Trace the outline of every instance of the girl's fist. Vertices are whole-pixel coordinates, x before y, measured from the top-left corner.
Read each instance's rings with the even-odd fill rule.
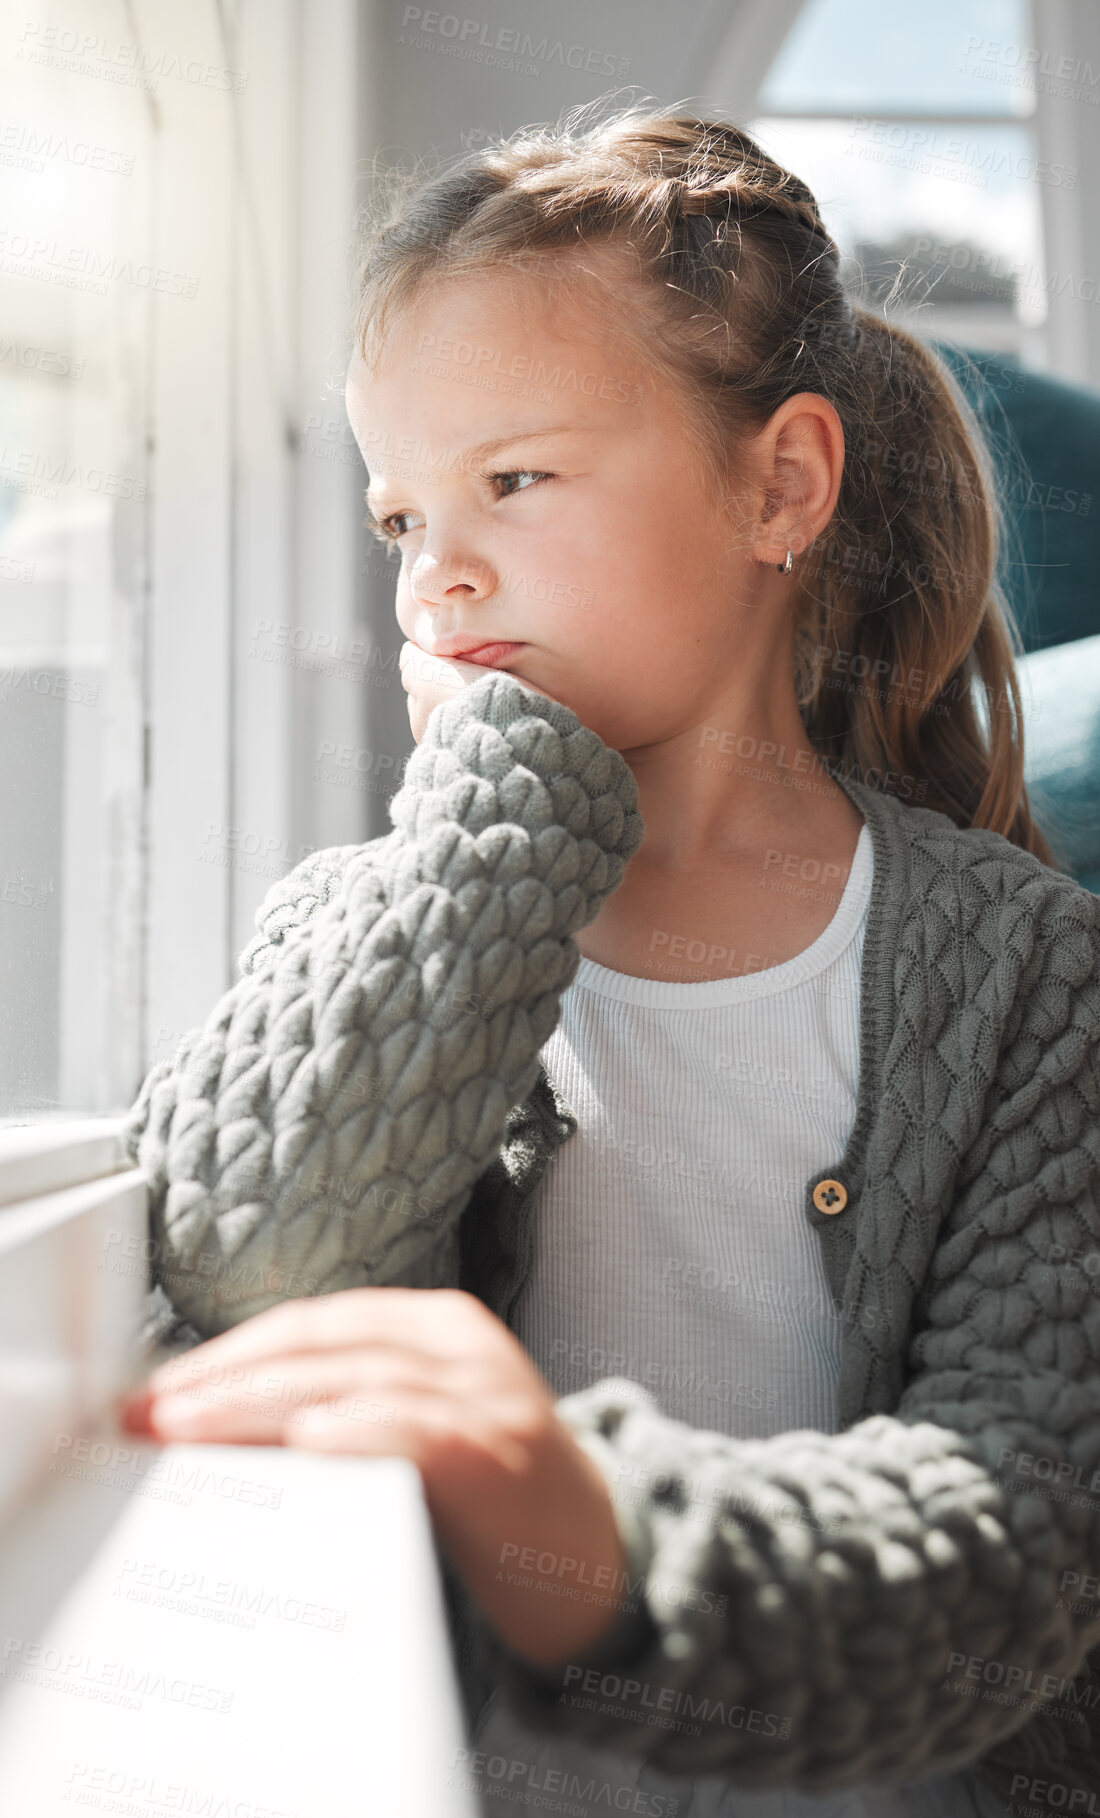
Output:
[[[414,739],[419,745],[426,728],[428,718],[433,708],[462,688],[470,686],[488,673],[487,666],[456,658],[433,656],[411,640],[406,640],[399,653],[399,665],[403,684],[408,696],[409,719]],[[523,677],[516,677],[522,686],[548,699],[555,698]]]

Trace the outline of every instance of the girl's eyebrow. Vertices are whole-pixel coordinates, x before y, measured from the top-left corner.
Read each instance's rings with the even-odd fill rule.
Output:
[[[472,446],[459,453],[452,466],[464,469],[516,443],[568,434],[593,433],[592,427],[573,424],[517,430]],[[384,482],[376,485],[372,480],[364,495],[368,505],[377,504],[384,489]]]
[[[524,441],[571,433],[584,433],[584,426],[564,424],[557,426],[517,430],[506,435],[478,444],[463,451],[459,457],[461,464],[485,458],[518,441]]]

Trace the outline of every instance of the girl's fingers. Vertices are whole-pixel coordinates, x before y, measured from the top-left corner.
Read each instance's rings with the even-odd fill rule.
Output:
[[[388,1455],[416,1455],[416,1435],[408,1423],[398,1423],[395,1409],[356,1395],[338,1396],[329,1401],[311,1401],[310,1405],[273,1413],[188,1405],[190,1398],[173,1398],[155,1410],[151,1437],[168,1443],[189,1442],[270,1445],[325,1449],[333,1452]]]
[[[424,1325],[410,1299],[427,1291],[391,1287],[346,1289],[331,1296],[298,1299],[282,1302],[178,1356],[166,1360],[152,1372],[145,1387],[168,1391],[242,1366],[301,1353],[313,1354],[408,1334],[417,1324]]]
[[[328,1403],[345,1422],[392,1428],[409,1393],[428,1387],[438,1374],[436,1365],[414,1350],[388,1346],[384,1354],[351,1351],[263,1361],[255,1368],[240,1366],[220,1380],[199,1380],[170,1392],[147,1396],[147,1431],[160,1439],[191,1438],[266,1443],[292,1443],[313,1406]]]
[[[498,1470],[507,1460],[500,1457],[501,1440],[491,1421],[463,1398],[440,1388],[435,1370],[429,1365],[374,1388],[357,1376],[347,1382],[334,1374],[321,1383],[313,1373],[296,1382],[289,1372],[271,1392],[212,1399],[194,1391],[153,1401],[148,1436],[166,1443],[195,1442],[291,1446],[346,1454],[408,1456],[428,1478],[430,1462],[442,1454],[450,1461],[467,1454]]]
[[[448,694],[455,693],[486,673],[484,667],[466,663],[460,659],[435,656],[409,641],[402,648],[399,664],[403,685],[408,695],[422,694],[433,700],[446,698]]]
[[[488,667],[457,658],[434,657],[410,640],[406,640],[400,651],[399,666],[403,685],[407,694],[410,727],[417,745],[422,741],[432,709],[462,689],[471,686],[491,672]],[[549,701],[557,699],[524,677],[516,676],[516,681]]]
[[[395,1425],[350,1419],[344,1410],[336,1403],[321,1403],[306,1412],[290,1438],[284,1437],[283,1443],[297,1448],[344,1454],[416,1457],[403,1430]]]
[[[126,1431],[156,1439],[272,1444],[324,1443],[331,1450],[410,1450],[409,1431],[420,1434],[417,1461],[446,1481],[487,1470],[470,1438],[476,1424],[495,1432],[498,1462],[520,1470],[524,1451],[511,1435],[529,1425],[532,1409],[541,1409],[548,1392],[517,1340],[476,1297],[453,1289],[419,1290],[390,1287],[346,1290],[327,1299],[283,1303],[158,1368],[140,1393],[123,1400],[119,1416]],[[414,1404],[419,1408],[417,1422],[397,1443],[393,1430],[409,1422]],[[328,1408],[323,1422],[309,1413],[321,1402]]]

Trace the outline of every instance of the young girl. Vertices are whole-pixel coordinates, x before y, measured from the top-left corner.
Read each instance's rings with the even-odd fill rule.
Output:
[[[1011,627],[994,582],[999,518],[985,449],[956,387],[928,350],[848,297],[812,194],[734,125],[639,106],[490,144],[401,197],[367,237],[347,407],[367,467],[373,527],[401,556],[396,605],[415,751],[385,839],[317,854],[268,895],[234,990],[144,1085],[129,1131],[149,1183],[166,1341],[201,1348],[162,1364],[128,1418],[155,1435],[403,1453],[416,1460],[445,1557],[471,1726],[462,1774],[484,1803],[718,1818],[967,1818],[1100,1809],[1100,1297],[1100,901],[1059,871],[1026,801]]]

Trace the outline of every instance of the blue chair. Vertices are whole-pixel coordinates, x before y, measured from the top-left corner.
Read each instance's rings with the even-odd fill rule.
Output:
[[[1006,511],[1009,534],[999,556],[998,575],[1014,611],[1026,654],[1018,662],[1024,716],[1025,778],[1034,811],[1062,867],[1087,888],[1100,894],[1100,423],[1100,393],[1025,370],[1015,358],[933,340],[933,349],[952,371],[986,434]]]

